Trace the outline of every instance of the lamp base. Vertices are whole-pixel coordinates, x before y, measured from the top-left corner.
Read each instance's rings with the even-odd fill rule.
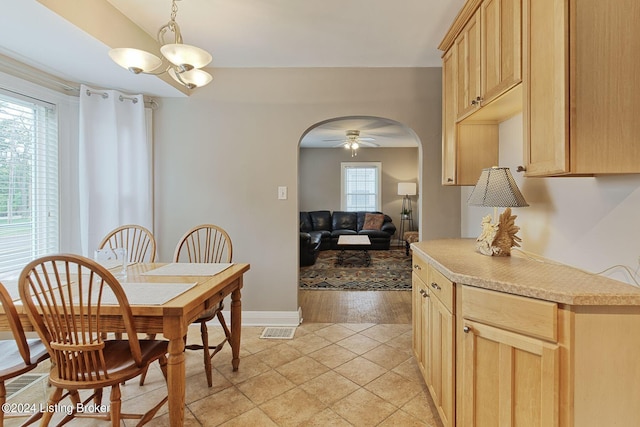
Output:
[[[511,209],[507,208],[500,216],[497,224],[491,222],[491,216],[487,215],[482,220],[482,233],[476,240],[476,250],[483,255],[492,256],[510,256],[512,247],[519,247],[520,238],[515,234],[521,229],[515,223],[516,215],[511,215]]]

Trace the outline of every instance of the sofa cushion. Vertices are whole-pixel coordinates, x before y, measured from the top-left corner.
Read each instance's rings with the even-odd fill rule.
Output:
[[[357,216],[355,212],[335,211],[333,213],[332,229],[335,231],[338,230],[351,230],[356,231],[358,230],[357,225]]]
[[[380,214],[366,213],[364,223],[361,230],[380,230],[384,222],[384,215]]]
[[[313,230],[313,225],[311,219],[311,218],[308,212],[302,212],[302,210],[299,214],[300,220],[300,232],[309,232]]]
[[[332,231],[332,216],[330,211],[326,210],[322,210],[320,211],[313,211],[309,212],[313,227],[313,230],[317,231],[319,230],[323,230]]]

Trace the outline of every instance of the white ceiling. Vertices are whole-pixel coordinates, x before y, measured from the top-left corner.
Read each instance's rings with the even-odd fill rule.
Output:
[[[465,0],[179,0],[176,20],[181,28],[184,42],[203,48],[213,54],[213,61],[208,70],[215,76],[215,68],[229,67],[439,67],[441,52],[436,48]],[[34,0],[12,1],[0,15],[0,54],[31,66],[68,81],[160,97],[182,97],[187,96],[155,76],[131,74],[113,63],[107,55],[110,47]],[[171,11],[171,0],[106,0],[154,38],[160,26],[168,22]],[[378,132],[392,131],[389,124]],[[369,122],[360,126],[374,130]],[[73,4],[76,0],[56,0]]]

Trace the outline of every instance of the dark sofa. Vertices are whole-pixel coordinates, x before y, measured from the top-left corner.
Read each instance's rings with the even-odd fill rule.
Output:
[[[368,235],[371,242],[370,250],[389,250],[391,239],[397,229],[390,217],[380,212],[366,212],[362,211],[354,212],[319,210],[321,211],[300,212],[300,265],[312,265],[315,261],[320,250],[337,249],[337,242],[340,235]],[[367,213],[384,215],[384,221],[379,230],[369,229],[363,229]]]

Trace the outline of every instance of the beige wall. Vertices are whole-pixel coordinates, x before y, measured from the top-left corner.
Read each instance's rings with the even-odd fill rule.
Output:
[[[629,266],[631,271],[637,271],[640,252],[640,226],[638,220],[640,213],[640,175],[627,175],[569,178],[526,178],[520,173],[515,172],[517,166],[522,164],[523,145],[522,115],[518,115],[500,125],[500,166],[510,167],[518,185],[530,206],[525,208],[514,208],[513,212],[517,215],[516,224],[522,228],[518,234],[522,239],[522,249],[558,261],[596,273],[619,264]],[[466,201],[472,187],[465,187],[461,197],[462,211],[462,234],[466,237],[476,237],[480,232],[480,221],[482,216],[491,213],[491,209],[467,206]],[[616,267],[605,274],[610,277],[632,283],[631,275],[622,268]]]
[[[398,229],[400,229],[400,214],[402,206],[402,197],[397,194],[397,182],[411,182],[418,183],[418,148],[362,148],[358,150],[358,155],[352,158],[350,151],[339,148],[335,149],[305,148],[300,150],[299,165],[299,186],[298,193],[300,211],[325,210],[341,210],[341,162],[382,162],[381,197],[381,211],[390,216]],[[413,216],[416,227],[419,216],[418,196],[411,196]]]
[[[154,117],[155,161],[155,231],[158,238],[160,260],[170,260],[176,240],[186,229],[200,222],[215,222],[228,230],[234,242],[234,261],[251,263],[243,294],[243,310],[288,311],[297,310],[298,254],[298,144],[303,133],[314,124],[330,118],[345,116],[376,116],[398,121],[413,130],[420,141],[421,222],[425,237],[460,236],[460,190],[455,188],[444,188],[440,185],[441,133],[441,68],[399,69],[326,69],[216,69],[213,83],[198,90],[188,99],[162,99]],[[277,186],[288,186],[289,199],[277,200]]]

